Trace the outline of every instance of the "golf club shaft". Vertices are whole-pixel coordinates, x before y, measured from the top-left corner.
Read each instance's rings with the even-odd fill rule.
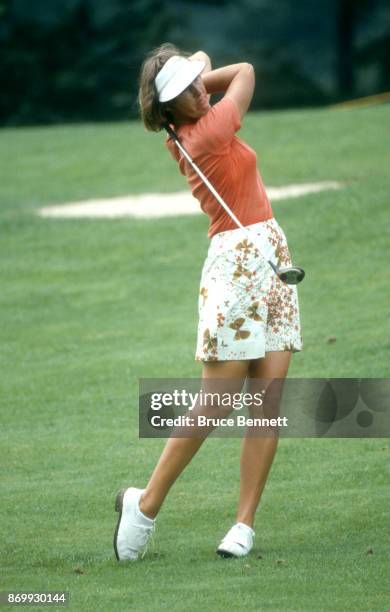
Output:
[[[207,178],[195,163],[189,154],[180,142],[176,133],[169,124],[165,124],[166,130],[186,159],[219,203],[224,209],[240,229],[244,230],[250,240],[251,236],[249,229],[243,225],[222,198]],[[305,275],[304,271],[300,268],[293,267],[281,269],[270,260],[267,260],[275,274],[285,282],[289,284],[295,284],[301,281]]]
[[[225,210],[237,225],[240,228],[249,233],[247,229],[242,224],[233,212],[225,202],[206,177],[192,159],[180,142],[175,132],[171,128],[167,129],[170,135],[173,139],[175,143],[190,164],[206,185],[210,191]]]

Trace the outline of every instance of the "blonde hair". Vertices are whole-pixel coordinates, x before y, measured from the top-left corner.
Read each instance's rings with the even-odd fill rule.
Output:
[[[144,61],[141,68],[139,82],[139,92],[138,99],[142,121],[148,131],[159,131],[163,128],[165,123],[173,123],[171,114],[167,108],[168,103],[162,103],[158,100],[158,96],[155,84],[155,79],[158,73],[169,58],[175,55],[186,57],[190,55],[181,51],[171,43],[165,43],[150,52]]]

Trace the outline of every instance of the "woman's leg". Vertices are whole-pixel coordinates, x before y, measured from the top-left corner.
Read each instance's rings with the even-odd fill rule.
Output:
[[[144,492],[139,503],[140,510],[148,517],[155,518],[170,488],[181,473],[196,453],[212,428],[207,433],[203,427],[197,432],[194,427],[191,432],[194,437],[182,438],[169,438]],[[225,392],[230,393],[240,392],[248,372],[249,361],[225,361],[223,362],[204,362],[202,377],[205,385],[209,381],[220,379],[226,379]],[[218,416],[211,413],[206,407],[206,411],[198,410],[197,414],[206,414],[212,416]]]
[[[237,521],[252,527],[255,515],[272,463],[276,450],[279,436],[270,433],[270,437],[244,437],[242,445],[240,472],[241,472],[239,501],[237,515]],[[248,376],[252,379],[284,379],[287,374],[291,353],[286,351],[280,352],[267,352],[265,358],[253,361],[250,363]]]

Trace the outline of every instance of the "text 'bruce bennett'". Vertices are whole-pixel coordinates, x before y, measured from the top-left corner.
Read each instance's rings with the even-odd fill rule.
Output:
[[[248,418],[243,415],[239,415],[234,418],[213,418],[202,415],[190,416],[181,415],[174,418],[167,418],[157,414],[152,416],[151,421],[151,425],[155,427],[238,427],[288,427],[288,418],[284,416],[275,418]]]

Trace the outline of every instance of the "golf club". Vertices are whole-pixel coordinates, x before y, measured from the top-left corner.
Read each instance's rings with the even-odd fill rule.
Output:
[[[249,237],[251,237],[248,229],[244,226],[241,223],[212,185],[207,178],[197,166],[181,143],[176,133],[169,124],[165,124],[165,128],[169,135],[174,141],[176,145],[193,168],[220,204],[234,221],[236,225],[247,233]],[[302,268],[294,266],[288,267],[280,267],[276,265],[269,259],[268,262],[278,277],[285,283],[291,285],[295,285],[301,282],[305,276],[305,272]]]

